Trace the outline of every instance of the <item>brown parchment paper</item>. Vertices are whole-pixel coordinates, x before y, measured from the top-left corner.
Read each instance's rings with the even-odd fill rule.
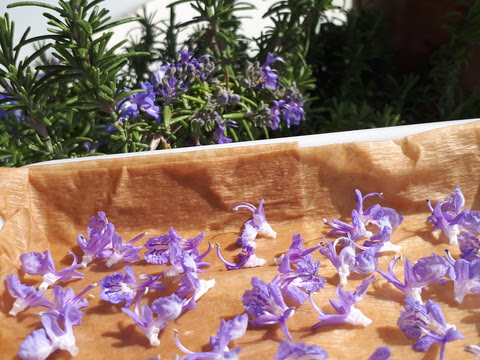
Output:
[[[181,342],[192,351],[209,350],[209,337],[216,334],[221,317],[228,319],[244,311],[241,300],[244,290],[251,288],[250,280],[254,275],[269,283],[279,271],[272,259],[288,249],[293,234],[301,233],[307,247],[316,245],[328,231],[322,220],[336,218],[349,222],[351,210],[355,207],[354,188],[364,192],[383,192],[384,200],[367,200],[366,207],[376,203],[396,209],[406,219],[393,233],[392,242],[402,247],[401,254],[415,261],[432,253],[441,254],[447,247],[456,258],[460,251],[454,246],[448,245],[445,237],[431,231],[433,225],[424,222],[429,214],[425,199],[441,200],[459,185],[465,195],[467,208],[480,210],[479,171],[480,121],[409,136],[399,141],[366,142],[299,148],[294,143],[223,149],[209,148],[202,151],[127,158],[105,159],[13,169],[0,168],[0,214],[6,222],[0,232],[0,350],[2,359],[16,359],[19,345],[28,334],[41,326],[35,309],[29,309],[14,317],[7,315],[14,301],[6,289],[5,275],[17,273],[25,284],[39,285],[39,277],[25,275],[20,269],[19,255],[24,252],[50,249],[58,269],[72,264],[69,248],[80,256],[81,252],[76,243],[77,233],[86,234],[88,219],[103,210],[126,241],[147,230],[150,236],[164,235],[172,225],[185,239],[206,231],[206,236],[200,250],[207,249],[206,241],[221,244],[223,256],[232,261],[240,250],[235,244],[244,222],[251,217],[250,211],[231,211],[231,205],[242,200],[256,204],[264,198],[267,219],[278,234],[276,239],[259,236],[257,255],[268,260],[262,268],[227,271],[213,252],[205,259],[213,264],[199,277],[216,280],[216,286],[201,298],[196,309],[185,313],[160,333],[160,346],[153,348],[128,316],[120,311],[121,305],[113,305],[98,298],[100,288],[93,289],[82,325],[74,327],[80,359],[146,359],[160,355],[162,359],[172,359],[175,354],[183,355],[173,343],[173,329],[178,329]],[[406,338],[395,324],[403,305],[404,295],[377,274],[365,297],[357,306],[373,322],[367,327],[347,325],[326,327],[310,331],[318,316],[308,302],[297,307],[295,315],[286,322],[295,340],[324,347],[333,359],[367,359],[378,346],[389,345],[393,351],[393,359],[437,359],[440,345],[434,345],[427,354],[412,351],[413,341]],[[447,323],[455,324],[466,339],[447,344],[446,359],[470,356],[462,350],[465,343],[479,344],[480,297],[469,293],[460,306],[453,301],[453,285],[450,280],[446,285],[430,285],[423,294],[423,298],[437,301],[442,307]],[[284,336],[278,326],[250,327],[244,337],[232,343],[231,347],[242,346],[241,359],[271,359]],[[328,280],[325,289],[315,294],[314,299],[319,307],[328,312],[334,312],[329,304],[339,280],[334,268],[327,259],[317,252],[314,257],[322,261],[320,274]],[[123,263],[108,269],[102,260],[96,260],[84,270],[86,278],[65,283],[78,291],[112,273],[123,270]],[[179,278],[164,279],[168,291],[152,291],[143,299],[148,303],[175,290]],[[143,273],[155,274],[164,269],[141,260],[132,266],[137,275]],[[345,289],[354,290],[364,277],[352,275]],[[379,268],[385,270],[393,253],[380,256]],[[71,359],[69,353],[62,351],[52,355],[51,359]],[[399,263],[396,275],[402,278],[403,261]]]

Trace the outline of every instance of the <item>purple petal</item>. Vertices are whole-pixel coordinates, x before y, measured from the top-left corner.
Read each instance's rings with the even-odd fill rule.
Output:
[[[175,294],[165,297],[161,297],[157,299],[153,302],[151,307],[154,312],[158,314],[160,320],[164,322],[169,322],[174,320],[178,318],[181,313],[184,300]]]
[[[41,328],[33,331],[22,343],[19,348],[18,356],[24,360],[44,360],[48,358],[50,354],[54,352],[56,349],[48,338],[45,329]]]
[[[308,345],[304,343],[300,342],[294,343],[290,343],[286,341],[282,341],[274,357],[274,360],[285,360],[283,359],[296,360],[306,359],[313,360],[323,360],[328,358],[328,353],[324,349],[317,345]]]
[[[375,351],[367,360],[389,360],[391,356],[391,351],[390,347],[386,346],[384,346],[377,348]]]

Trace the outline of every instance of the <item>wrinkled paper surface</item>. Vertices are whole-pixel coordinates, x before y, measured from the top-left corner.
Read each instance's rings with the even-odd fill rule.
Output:
[[[0,346],[3,359],[15,359],[20,344],[29,333],[41,326],[40,317],[34,314],[41,309],[29,309],[14,317],[7,315],[14,301],[6,289],[5,275],[17,273],[25,284],[39,286],[40,276],[25,275],[20,268],[19,255],[24,252],[50,250],[58,270],[72,263],[69,249],[82,256],[76,240],[78,234],[86,234],[88,220],[102,210],[126,242],[146,230],[150,234],[138,242],[142,246],[148,237],[165,234],[172,225],[185,239],[206,231],[206,236],[199,249],[203,252],[207,247],[207,242],[220,244],[225,259],[235,261],[240,249],[235,243],[245,221],[252,217],[246,210],[232,211],[231,205],[242,200],[256,204],[264,198],[267,220],[277,232],[277,239],[258,236],[256,255],[267,260],[265,267],[228,271],[212,251],[205,260],[212,263],[199,278],[216,280],[216,286],[200,299],[195,310],[186,312],[160,333],[160,346],[151,348],[146,337],[120,309],[123,304],[113,305],[99,298],[100,287],[92,289],[82,325],[74,327],[80,359],[146,359],[160,355],[162,359],[172,359],[175,354],[184,355],[173,343],[174,329],[178,329],[181,342],[192,351],[208,351],[209,337],[215,335],[222,317],[228,319],[244,311],[241,299],[244,290],[251,289],[250,280],[254,275],[269,283],[279,272],[273,258],[288,250],[293,234],[300,233],[305,240],[304,247],[315,246],[329,230],[322,220],[336,218],[349,222],[355,203],[354,189],[358,188],[363,194],[382,191],[384,199],[368,198],[365,207],[378,203],[395,209],[406,218],[392,234],[392,242],[401,246],[401,254],[414,262],[433,253],[441,255],[448,248],[456,259],[460,251],[424,221],[429,214],[425,199],[442,200],[459,185],[466,199],[466,208],[480,210],[480,121],[438,129],[407,137],[398,141],[364,142],[301,148],[292,143],[223,149],[209,147],[201,151],[114,159],[92,159],[88,161],[12,169],[0,168],[0,214],[6,222],[0,232]],[[366,295],[356,306],[373,322],[367,327],[348,325],[323,327],[312,331],[318,315],[307,300],[286,323],[294,340],[322,346],[333,359],[367,359],[377,347],[386,345],[392,347],[393,359],[436,359],[439,355],[440,344],[434,344],[427,354],[412,350],[414,341],[407,339],[396,325],[399,313],[403,308],[403,294],[377,274]],[[450,279],[445,285],[430,285],[423,293],[423,300],[432,299],[441,305],[447,322],[462,332],[466,339],[447,344],[446,358],[469,356],[462,351],[464,343],[479,344],[480,297],[469,293],[460,306],[453,301],[453,284]],[[241,346],[240,359],[271,359],[284,336],[278,325],[255,327],[250,325],[244,337],[230,344],[230,348]],[[328,280],[325,288],[314,295],[316,304],[326,312],[334,312],[329,303],[339,282],[335,269],[327,258],[316,251],[314,257],[322,262],[319,274]],[[84,270],[85,279],[68,281],[64,286],[72,286],[76,292],[112,273],[123,270],[123,263],[107,268],[104,260],[97,259]],[[175,290],[179,277],[164,280],[167,291],[150,291],[142,300],[148,303]],[[164,266],[148,264],[143,259],[132,266],[136,274],[158,274]],[[345,289],[354,290],[366,276],[351,275]],[[378,268],[387,271],[388,263],[394,253],[380,256]],[[70,353],[59,351],[51,359],[70,359]],[[397,277],[403,278],[403,260],[397,264]]]

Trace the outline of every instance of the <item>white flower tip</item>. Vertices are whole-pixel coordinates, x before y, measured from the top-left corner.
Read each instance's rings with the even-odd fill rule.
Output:
[[[463,301],[463,297],[464,299],[465,294],[459,294],[454,297],[454,301],[458,304],[461,304]]]
[[[74,346],[71,346],[67,349],[70,353],[73,357],[74,356],[78,355],[79,350],[77,346],[73,345]]]
[[[44,291],[48,289],[49,284],[45,282],[42,282],[39,287],[39,290],[43,290]]]
[[[368,318],[358,309],[354,307],[352,307],[349,315],[348,316],[348,321],[346,322],[350,323],[354,325],[362,325],[362,326],[366,327],[372,323],[372,320]]]
[[[392,243],[390,241],[383,243],[382,246],[381,246],[378,251],[379,253],[388,252],[394,252],[399,253],[401,249],[401,247]]]
[[[254,253],[247,261],[244,266],[244,268],[247,268],[260,267],[266,264],[266,260],[261,258],[258,258]]]
[[[95,295],[91,294],[86,295],[90,298],[95,298]]]
[[[274,261],[276,265],[280,265],[282,262],[285,255],[286,254],[283,254],[278,257],[274,258]]]
[[[15,316],[20,312],[26,309],[27,306],[25,302],[20,299],[17,298],[14,303],[12,308],[9,313],[9,315],[14,316]]]
[[[449,240],[450,245],[458,245],[458,240],[456,236],[454,238],[450,238],[450,242]]]
[[[152,346],[156,346],[160,345],[161,342],[160,341],[158,338],[151,338],[149,339],[150,341],[150,345]]]
[[[259,229],[258,232],[262,233],[273,238],[276,238],[277,233],[272,229],[271,225],[266,222],[264,222]]]
[[[324,218],[324,219],[321,220],[325,223],[329,221],[328,220]]]

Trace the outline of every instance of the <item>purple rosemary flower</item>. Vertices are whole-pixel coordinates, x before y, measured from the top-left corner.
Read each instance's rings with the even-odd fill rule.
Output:
[[[99,297],[114,304],[118,304],[125,300],[125,307],[128,307],[132,304],[135,297],[139,291],[147,291],[151,289],[158,290],[165,290],[164,286],[155,282],[162,276],[160,275],[153,277],[149,275],[140,275],[139,278],[145,278],[148,279],[138,284],[134,272],[130,266],[127,265],[124,267],[125,271],[125,276],[120,271],[111,275],[108,275],[98,282],[102,289]]]
[[[276,238],[276,233],[267,221],[266,218],[263,206],[264,202],[264,199],[261,199],[258,208],[251,204],[246,202],[240,202],[233,205],[233,210],[245,209],[250,210],[253,214],[253,218],[245,223],[243,231],[241,237],[238,238],[237,243],[242,246],[242,252],[247,253],[249,248],[256,249],[256,244],[254,241],[258,233],[264,234],[271,237]]]
[[[445,200],[442,205],[442,209],[445,211],[448,211],[454,214],[458,214],[461,213],[462,209],[465,204],[465,199],[461,190],[459,186],[457,186],[452,194],[449,195],[445,197]]]
[[[253,287],[253,290],[247,290],[243,293],[242,300],[244,307],[250,316],[253,318],[252,323],[255,326],[261,326],[279,323],[287,340],[292,341],[292,338],[285,323],[294,313],[295,307],[287,307],[283,298],[279,287],[273,282],[267,284],[263,281],[255,277],[250,280]]]
[[[194,52],[189,51],[188,46],[186,50],[179,50],[178,52],[180,55],[181,56],[180,63],[189,63],[191,58],[193,57],[194,53]]]
[[[36,252],[23,253],[20,257],[24,271],[31,275],[43,275],[43,282],[39,285],[39,290],[46,290],[51,285],[57,282],[63,282],[72,279],[77,279],[84,278],[84,275],[76,270],[82,266],[77,263],[77,257],[74,253],[70,252],[74,259],[72,265],[57,272],[50,252],[49,250],[45,250],[43,254]]]
[[[111,249],[112,245],[112,238],[115,233],[115,227],[111,222],[110,224],[104,212],[100,211],[97,216],[90,217],[87,233],[88,239],[81,234],[78,235],[77,239],[77,243],[83,251],[82,267],[86,267],[94,258],[99,258],[101,259],[108,258],[112,253]]]
[[[402,249],[398,245],[391,243],[390,239],[393,230],[388,223],[381,227],[377,233],[370,237],[370,240],[366,240],[362,246],[368,247],[372,247],[377,246],[378,248],[378,253],[387,252],[398,252]],[[383,224],[384,218],[378,221],[379,224]]]
[[[199,279],[198,274],[201,270],[197,268],[197,264],[193,258],[185,252],[181,257],[181,262],[184,274],[180,280],[180,284],[176,292],[175,292],[180,298],[185,299],[190,295],[192,296],[187,300],[183,306],[183,309],[193,310],[196,306],[196,301],[215,285],[215,279],[207,280]]]
[[[220,244],[216,243],[217,247],[216,248],[216,252],[217,256],[225,265],[227,270],[238,270],[244,268],[260,267],[266,264],[266,260],[259,258],[254,254],[253,249],[250,248],[246,254],[239,253],[238,255],[240,262],[236,263],[230,262],[224,259],[220,251]]]
[[[371,232],[366,230],[365,225],[361,219],[358,210],[354,209],[351,214],[352,221],[352,225],[344,222],[337,219],[332,219],[331,223],[330,221],[324,220],[325,224],[334,228],[326,235],[329,236],[348,236],[351,240],[355,241],[360,239],[364,237],[369,237],[373,234]]]
[[[464,350],[469,353],[474,355],[478,358],[480,358],[480,346],[466,344]]]
[[[288,298],[300,304],[301,304],[308,298],[308,294],[313,293],[323,288],[326,281],[323,277],[316,275],[320,266],[320,261],[315,261],[311,258],[302,259],[297,262],[295,271],[292,269],[290,260],[289,253],[286,253],[279,267],[281,274],[275,277],[272,282],[278,285],[283,295]]]
[[[395,257],[389,262],[388,273],[377,269],[377,270],[386,280],[404,293],[407,298],[413,298],[421,303],[422,302],[421,295],[422,290],[427,286],[431,284],[438,283],[444,284],[447,281],[443,278],[450,273],[451,265],[442,257],[433,253],[431,256],[420,258],[414,266],[407,257],[404,264],[404,284],[395,276],[394,268],[400,257]]]
[[[21,359],[28,360],[40,360],[47,359],[49,355],[58,349],[69,351],[72,356],[76,356],[78,353],[78,349],[73,331],[72,323],[69,319],[69,312],[71,308],[70,304],[68,304],[65,309],[64,317],[60,318],[54,315],[48,314],[43,315],[41,319],[43,328],[33,331],[24,341],[20,346],[18,354]]]
[[[8,275],[6,278],[7,282],[8,290],[11,296],[15,298],[15,301],[12,308],[9,313],[10,315],[15,316],[20,312],[24,310],[28,307],[36,307],[43,306],[48,307],[53,305],[51,301],[43,296],[44,291],[40,290],[38,291],[32,286],[27,286],[21,283],[17,275]]]
[[[339,301],[333,299],[329,300],[332,307],[336,310],[338,314],[330,314],[323,311],[313,302],[312,296],[310,296],[310,301],[313,307],[321,316],[318,318],[319,322],[312,326],[312,330],[322,326],[339,325],[346,323],[357,325],[362,325],[365,327],[369,325],[372,321],[368,318],[358,309],[354,305],[364,297],[370,283],[374,281],[376,277],[372,276],[370,278],[364,279],[355,291],[349,291],[345,292],[339,284],[337,287],[335,293]]]
[[[115,232],[113,235],[111,240],[112,244],[112,253],[106,262],[106,266],[110,267],[120,261],[132,263],[140,259],[139,251],[144,247],[141,246],[134,246],[133,244],[139,240],[148,233],[143,233],[139,235],[127,243],[124,243],[121,236]]]
[[[419,302],[411,298],[407,298],[404,305],[405,311],[400,311],[400,315],[397,324],[404,333],[407,338],[418,341],[413,346],[414,350],[424,352],[428,351],[433,343],[441,343],[440,356],[440,360],[444,359],[446,343],[464,338],[464,336],[452,325],[446,323],[440,306],[432,300],[428,300],[425,306]]]
[[[292,343],[283,340],[280,344],[275,355],[273,360],[300,360],[304,359],[313,360],[323,360],[329,358],[328,353],[324,349],[317,345],[308,345],[302,342]]]
[[[67,306],[68,304],[68,317],[72,325],[78,325],[82,323],[82,318],[83,314],[81,309],[88,307],[88,300],[81,297],[98,284],[94,283],[86,287],[84,290],[77,294],[75,294],[73,288],[64,289],[59,285],[55,286],[53,290],[53,298],[55,302],[55,306],[46,306],[51,310],[40,313],[43,315],[48,314],[59,317],[61,320],[65,317]]]
[[[454,300],[459,304],[461,304],[465,295],[470,292],[480,295],[480,259],[475,259],[470,262],[464,259],[460,259],[454,260],[451,256],[448,250],[446,252],[447,261],[453,265],[454,271],[450,272],[450,276],[454,282],[454,291],[455,295]]]
[[[227,126],[233,127],[237,127],[236,123],[232,120],[228,120],[222,121],[220,119],[217,127],[213,134],[213,137],[217,142],[219,144],[231,143],[233,140],[230,138],[226,137],[227,131]]]
[[[470,233],[464,233],[459,236],[458,239],[459,244],[459,248],[461,252],[461,258],[466,259],[464,260],[471,261],[476,259],[480,259],[480,240],[474,235]]]
[[[280,57],[276,57],[272,54],[268,52],[266,62],[261,66],[261,75],[263,82],[260,89],[267,88],[274,91],[278,88],[279,82],[278,72],[270,67],[271,63],[276,61],[285,62]]]
[[[391,355],[391,351],[390,347],[386,346],[384,346],[377,348],[375,351],[367,360],[390,360]]]
[[[164,234],[159,236],[148,239],[145,245],[147,251],[144,256],[146,261],[153,264],[166,264],[171,260],[169,242],[177,242],[181,250],[191,255],[195,258],[201,256],[198,246],[205,237],[205,232],[200,233],[198,236],[188,239],[183,239],[173,227],[171,227],[168,234]]]
[[[468,210],[461,211],[465,201],[463,195],[461,192],[460,187],[457,187],[452,195],[447,196],[443,202],[437,201],[433,208],[429,199],[426,204],[433,213],[427,218],[427,222],[430,222],[434,224],[433,231],[440,229],[447,237],[451,245],[457,245],[458,241],[458,236],[461,231],[461,227],[463,218],[468,211]]]
[[[154,88],[158,88],[157,89],[163,85],[164,79],[167,72],[171,71],[170,69],[171,65],[167,63],[161,66],[158,66],[156,70],[153,71],[151,75],[150,82]]]
[[[356,248],[358,247],[349,237],[342,237],[335,240],[333,243],[326,241],[327,246],[320,249],[320,253],[326,256],[336,268],[339,275],[341,287],[347,285],[347,279],[351,272],[362,274],[370,274],[378,267],[378,260],[375,255],[378,251],[378,247],[371,247],[357,254]],[[339,254],[337,254],[336,246],[341,241],[344,245]]]
[[[284,109],[282,117],[286,122],[289,129],[291,125],[300,125],[301,121],[305,119],[305,112],[302,106],[306,101],[306,100],[298,102],[292,101],[294,100],[290,100],[284,105]]]
[[[290,263],[295,264],[303,260],[312,261],[313,257],[312,253],[323,246],[323,242],[309,249],[304,248],[302,245],[303,241],[304,241],[300,234],[294,234],[292,237],[292,242],[287,253],[283,254],[279,257],[274,259],[275,263],[279,266],[282,262],[284,256],[288,255]]]
[[[217,243],[217,256],[225,265],[228,270],[233,270],[240,269],[244,267],[250,267],[263,266],[266,262],[266,260],[257,257],[254,253],[257,246],[255,240],[258,234],[260,233],[276,238],[276,233],[267,222],[263,206],[264,199],[262,199],[259,204],[258,208],[251,204],[246,202],[240,202],[233,205],[233,209],[236,210],[243,208],[252,211],[254,219],[245,221],[241,236],[237,240],[237,244],[241,245],[243,254],[241,253],[237,255],[240,260],[239,264],[226,261],[221,255],[219,245]]]
[[[178,360],[234,360],[238,359],[238,354],[241,350],[241,348],[237,348],[230,350],[228,346],[229,342],[234,341],[242,337],[245,333],[248,323],[248,314],[244,313],[245,314],[237,315],[234,319],[227,321],[221,318],[221,323],[216,336],[210,338],[210,351],[199,353],[192,352],[182,345],[178,337],[178,333],[176,330],[174,339],[177,346],[180,350],[188,354]]]
[[[362,222],[366,225],[371,224],[375,224],[381,230],[384,226],[388,226],[392,229],[394,229],[403,222],[404,217],[400,215],[393,209],[387,207],[383,207],[378,204],[373,205],[365,210],[363,210],[363,203],[368,197],[375,196],[379,197],[383,199],[382,193],[370,193],[363,196],[359,189],[355,189],[356,200],[357,204],[357,211],[359,215]]]
[[[155,105],[155,99],[156,95],[153,87],[151,83],[148,81],[141,85],[141,89],[145,91],[139,92],[132,95],[127,96],[126,100],[122,102],[120,106],[119,105],[120,119],[123,121],[129,117],[134,118],[138,116],[138,111],[140,110],[146,113],[151,116],[159,122],[161,110],[160,110],[159,106]]]
[[[123,306],[122,311],[131,317],[136,325],[139,326],[142,331],[148,339],[151,346],[156,346],[160,345],[160,341],[158,337],[161,330],[165,328],[169,322],[175,320],[180,316],[185,300],[180,298],[176,294],[172,294],[165,297],[161,297],[153,301],[151,307],[146,304],[139,306],[142,296],[139,296],[136,302],[134,312],[124,307]],[[154,312],[157,316],[157,318],[154,317]]]
[[[269,116],[271,119],[271,121],[269,125],[272,130],[277,130],[281,121],[280,116],[282,114],[281,110],[285,107],[286,102],[285,100],[281,100],[277,101],[273,100],[274,105],[269,111]]]

